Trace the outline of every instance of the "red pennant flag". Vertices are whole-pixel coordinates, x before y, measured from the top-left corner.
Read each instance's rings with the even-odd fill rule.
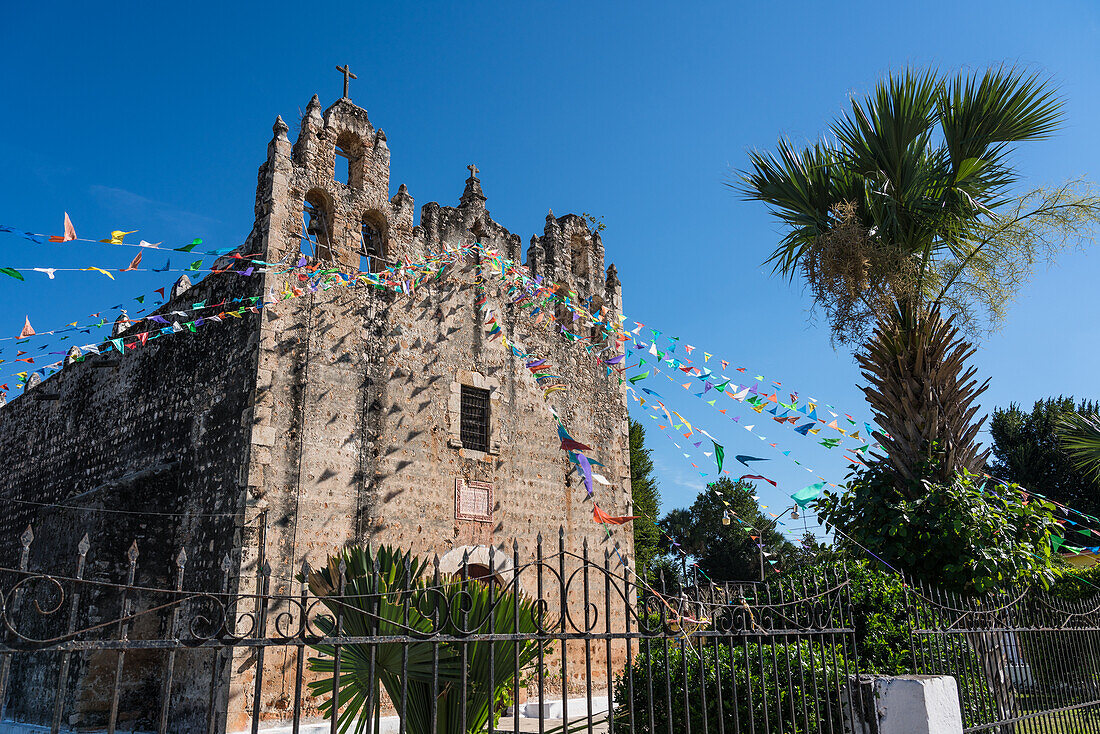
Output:
[[[137,335],[143,347],[146,343],[148,335],[148,332],[142,332]]]
[[[561,443],[561,449],[569,451],[592,451],[591,447],[587,446],[583,444],[568,438],[564,438]]]
[[[777,487],[777,483],[776,482],[761,475],[744,475],[740,477],[739,481],[742,481],[746,479],[757,479],[765,481]]]
[[[639,519],[639,516],[611,516],[607,514],[594,504],[593,515],[595,521],[601,523],[612,525],[622,525],[635,519]]]
[[[163,299],[164,297],[164,287],[163,287],[156,289],[154,292],[159,294]]]

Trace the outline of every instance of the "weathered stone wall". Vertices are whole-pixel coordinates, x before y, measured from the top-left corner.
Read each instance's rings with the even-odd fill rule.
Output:
[[[174,588],[178,550],[186,548],[185,589],[220,589],[223,557],[239,555],[242,515],[241,470],[251,428],[241,419],[250,401],[255,371],[257,317],[237,323],[211,324],[194,332],[157,338],[138,349],[85,356],[0,409],[0,492],[7,499],[0,521],[3,566],[16,567],[22,548],[19,538],[29,523],[34,533],[29,568],[72,577],[78,561],[78,544],[86,532],[90,540],[84,578],[115,583],[125,580],[129,566],[127,550],[137,541],[136,585]],[[104,721],[116,657],[114,653],[73,657],[68,712],[89,725]],[[43,720],[53,708],[51,697],[27,694],[55,687],[59,655],[14,658],[8,713],[29,720]],[[126,661],[126,685],[119,700],[121,720],[145,720],[160,698],[158,686],[164,655],[132,652]],[[18,617],[27,636],[43,639],[64,633],[73,587],[66,583],[62,612],[46,617],[31,612],[35,599],[47,610],[59,599],[48,584],[36,584],[26,590]],[[161,309],[190,309],[192,303],[251,295],[246,279],[227,275],[209,277]],[[76,623],[82,628],[119,617],[121,601],[115,588],[84,586]],[[209,688],[210,678],[195,678],[203,664],[191,665],[183,658],[175,695],[185,699],[191,686]],[[164,635],[165,614],[140,617],[131,627],[130,638]],[[167,600],[139,594],[131,598],[135,609],[149,608]]]

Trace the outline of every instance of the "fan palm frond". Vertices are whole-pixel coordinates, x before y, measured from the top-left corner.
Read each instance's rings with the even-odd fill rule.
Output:
[[[1072,460],[1079,470],[1095,479],[1100,479],[1100,416],[1076,413],[1065,417],[1058,428],[1059,436],[1062,444],[1070,454]]]

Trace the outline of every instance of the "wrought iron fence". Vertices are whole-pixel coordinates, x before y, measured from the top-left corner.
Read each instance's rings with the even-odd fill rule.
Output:
[[[779,733],[842,732],[856,656],[847,580],[843,572],[825,571],[787,583],[668,586],[661,580],[644,584],[617,554],[567,551],[565,533],[546,549],[541,538],[526,559],[514,543],[509,553],[490,548],[486,558],[467,558],[449,575],[437,557],[425,563],[411,555],[351,553],[315,571],[304,565],[286,579],[267,564],[241,572],[226,558],[220,583],[192,586],[186,553],[176,554],[171,585],[142,585],[140,548],[132,544],[115,578],[96,578],[86,570],[109,568],[86,537],[72,559],[58,559],[49,573],[27,568],[33,536],[28,530],[19,567],[0,569],[3,631],[0,643],[0,695],[6,719],[50,726],[52,730],[256,732],[282,725],[295,732],[324,728],[418,733],[484,731],[701,733],[750,732]],[[273,581],[295,593],[271,593]]]
[[[1100,596],[1086,600],[1066,602],[1037,587],[1017,588],[981,597],[971,597],[940,591],[920,582],[909,579],[907,594],[911,627],[914,670],[919,673],[952,675],[957,679],[965,731],[1004,734],[1100,734]]]

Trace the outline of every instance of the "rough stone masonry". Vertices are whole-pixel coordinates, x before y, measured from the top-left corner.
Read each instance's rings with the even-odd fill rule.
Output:
[[[366,287],[319,290],[238,320],[150,341],[145,348],[66,359],[66,367],[0,410],[0,484],[6,501],[0,517],[0,552],[8,569],[18,564],[24,528],[33,525],[30,567],[71,576],[84,532],[90,537],[85,578],[124,580],[136,539],[136,584],[173,589],[184,549],[184,589],[219,591],[228,572],[231,593],[256,593],[261,554],[271,569],[271,593],[296,595],[303,560],[317,567],[344,545],[383,542],[442,557],[451,569],[467,550],[483,563],[490,545],[505,564],[516,540],[522,558],[532,558],[540,531],[554,551],[563,526],[567,550],[579,553],[585,539],[598,562],[610,547],[558,442],[555,425],[522,362],[498,341],[487,341],[471,285],[480,268],[472,259],[466,267],[408,297]],[[449,245],[478,241],[520,261],[521,240],[491,218],[473,166],[457,207],[426,204],[415,227],[413,201],[404,184],[390,197],[390,152],[386,136],[345,96],[324,111],[314,95],[293,145],[281,116],[259,170],[253,229],[239,251],[272,262],[305,254],[351,272],[403,260],[417,261]],[[503,308],[504,332],[561,368],[569,389],[553,399],[574,436],[592,447],[613,487],[603,489],[598,502],[609,514],[631,514],[626,392],[601,366],[517,309]],[[621,312],[621,289],[613,265],[605,271],[603,243],[578,215],[551,215],[526,249],[526,264],[535,272],[588,296],[614,320]],[[242,729],[250,714],[256,662],[254,653],[241,649],[220,663],[209,650],[180,653],[172,693],[174,730],[205,728],[211,677],[218,681],[214,712],[218,730]],[[70,671],[68,723],[77,727],[103,724],[116,654],[103,652],[74,655]],[[285,278],[271,268],[250,278],[231,273],[212,274],[194,285],[182,277],[158,313],[283,291]],[[128,655],[119,719],[140,725],[159,704],[161,657],[137,652]],[[45,721],[53,701],[30,693],[57,680],[56,654],[13,666],[7,713],[23,720]],[[288,710],[295,650],[273,648],[265,659],[261,714],[276,720]],[[82,624],[118,618],[118,597],[106,590],[81,598]],[[464,393],[488,398],[482,436],[467,438],[461,424]],[[135,622],[130,637],[165,635],[164,618],[152,615]],[[629,531],[614,538],[628,556],[632,551]],[[120,321],[115,335],[136,329]],[[591,590],[601,609],[603,588]]]

